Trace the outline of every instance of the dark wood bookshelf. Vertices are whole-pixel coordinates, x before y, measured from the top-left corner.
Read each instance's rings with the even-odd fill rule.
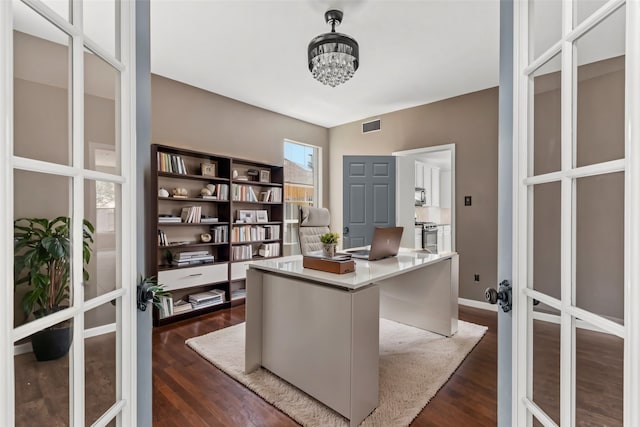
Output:
[[[147,270],[149,275],[154,275],[171,292],[174,302],[180,299],[187,301],[190,294],[216,289],[224,290],[226,300],[222,303],[161,318],[158,308],[154,308],[154,325],[159,326],[244,303],[244,297],[231,300],[232,282],[234,288],[244,288],[243,279],[232,279],[231,264],[256,260],[269,259],[256,255],[250,259],[232,260],[232,248],[239,245],[252,245],[252,253],[256,253],[262,244],[276,244],[279,255],[283,252],[284,208],[282,200],[275,202],[243,201],[233,200],[232,189],[234,185],[251,186],[256,195],[268,188],[284,189],[284,167],[259,162],[157,144],[151,144],[151,172],[149,198],[150,214],[153,219],[161,215],[181,216],[182,207],[200,206],[201,215],[219,218],[219,222],[202,222],[196,223],[152,221],[148,226],[147,232],[149,248],[157,247],[147,253]],[[280,238],[245,242],[231,242],[233,228],[243,226],[258,227],[280,225]],[[215,262],[178,266],[168,264],[167,260],[183,252],[204,251],[214,257]],[[266,210],[269,222],[235,223],[238,210]],[[200,198],[201,190],[208,184],[227,186],[227,194],[225,199]],[[224,242],[199,242],[201,233],[212,233],[214,227],[226,227],[228,240]],[[158,196],[158,191],[162,188],[170,192],[175,188],[185,188],[187,197]],[[270,181],[231,179],[235,172],[242,177],[268,174]],[[160,246],[158,236],[161,229],[168,241],[185,242]],[[215,175],[202,175],[206,168],[215,170]],[[199,269],[195,275],[188,274],[190,269]],[[171,167],[174,171],[162,170],[162,166]],[[222,265],[227,275],[221,275]],[[190,276],[194,276],[193,286],[188,284],[192,282]],[[177,281],[172,288],[172,280]]]

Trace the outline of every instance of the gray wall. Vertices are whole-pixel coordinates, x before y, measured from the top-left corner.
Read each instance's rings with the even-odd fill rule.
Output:
[[[364,120],[335,127],[330,130],[330,184],[329,191],[332,228],[342,230],[342,155],[390,155],[392,152],[452,143],[456,143],[456,248],[460,255],[460,297],[483,301],[483,289],[496,283],[497,226],[498,94],[497,87],[458,97],[378,116],[381,120],[381,131],[367,134],[361,134],[361,124]],[[467,194],[473,197],[473,206],[464,206],[463,199]],[[473,282],[473,274],[480,274],[480,283]]]
[[[250,105],[153,74],[152,79],[152,143],[157,143],[270,163],[284,165],[284,139],[315,145],[323,148],[323,185],[325,189],[329,186],[328,160],[329,156],[329,133],[328,129]],[[323,205],[328,206],[327,191],[324,191]]]

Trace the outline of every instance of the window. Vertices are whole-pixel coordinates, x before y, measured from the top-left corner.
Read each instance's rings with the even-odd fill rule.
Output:
[[[284,202],[285,206],[284,255],[300,254],[298,239],[298,206],[321,206],[321,151],[320,147],[284,140]]]

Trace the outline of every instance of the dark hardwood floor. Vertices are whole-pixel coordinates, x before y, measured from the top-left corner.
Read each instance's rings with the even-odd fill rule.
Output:
[[[166,426],[296,426],[295,422],[207,362],[184,344],[186,339],[200,335],[244,321],[244,305],[183,322],[154,329],[153,340],[153,419],[155,427]],[[449,380],[414,421],[413,426],[496,426],[496,314],[483,310],[460,307],[460,319],[488,326],[488,332]]]

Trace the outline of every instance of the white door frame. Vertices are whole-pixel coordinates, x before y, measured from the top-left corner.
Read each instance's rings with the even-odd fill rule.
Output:
[[[640,206],[640,2],[636,0],[611,0],[573,29],[573,5],[571,1],[563,1],[563,38],[532,62],[528,62],[528,1],[514,1],[514,75],[513,230],[513,282],[514,325],[512,337],[513,360],[512,418],[517,426],[527,426],[532,413],[544,426],[554,426],[554,422],[528,398],[531,392],[531,355],[528,350],[532,332],[531,322],[532,300],[537,299],[561,311],[561,358],[560,371],[561,425],[575,426],[575,390],[573,386],[575,375],[575,342],[573,333],[577,317],[606,332],[624,339],[624,423],[627,427],[640,425],[640,314]],[[572,103],[575,103],[573,61],[574,42],[588,30],[626,3],[625,159],[580,167],[573,167],[574,120]],[[624,326],[577,307],[571,304],[573,276],[573,203],[576,178],[620,171],[625,172],[624,243]],[[562,189],[561,240],[561,257],[562,299],[558,300],[528,287],[530,240],[530,230],[527,222],[531,212],[531,189],[533,185],[547,182],[561,182]],[[562,166],[560,171],[536,176],[530,176],[531,165],[529,141],[532,133],[529,127],[532,103],[530,75],[558,52],[562,54]]]
[[[451,186],[450,190],[451,210],[450,214],[451,228],[451,251],[456,252],[456,194],[455,190],[456,164],[455,143],[439,145],[392,152],[392,156],[418,156],[431,153],[443,151],[448,151],[450,155],[451,165]],[[397,212],[397,224],[407,227],[412,230],[414,223],[414,219],[409,219],[400,217],[401,212]],[[396,192],[397,197],[400,197],[403,193],[401,188],[398,188]],[[407,185],[397,178],[397,186]],[[400,168],[397,168],[397,176],[400,177]],[[401,201],[397,200],[396,205],[401,206]],[[412,206],[413,204],[413,197],[412,200]],[[411,172],[413,174],[413,168]]]
[[[39,0],[23,0],[24,3],[72,38],[72,107],[71,114],[73,125],[71,129],[73,162],[68,166],[13,156],[13,6],[11,1],[0,1],[0,133],[1,137],[0,160],[0,198],[3,202],[0,211],[0,270],[3,284],[13,283],[13,267],[14,170],[24,170],[66,176],[73,181],[72,246],[82,248],[83,191],[85,179],[108,181],[121,185],[121,236],[135,235],[136,202],[135,185],[136,122],[135,117],[135,1],[114,1],[117,16],[121,16],[116,28],[120,60],[83,34],[83,19],[82,0],[72,0],[73,25]],[[82,255],[80,250],[73,254],[73,304],[70,308],[14,328],[13,286],[4,286],[4,305],[0,315],[0,396],[0,424],[9,426],[15,424],[14,343],[37,331],[68,319],[74,320],[72,349],[70,353],[70,424],[84,425],[85,391],[84,340],[87,336],[84,326],[84,312],[116,299],[116,361],[116,401],[93,425],[105,425],[117,416],[117,425],[136,425],[136,259],[136,239],[121,238],[121,288],[85,301],[82,286]],[[116,101],[120,101],[116,119],[120,125],[120,153],[121,175],[112,175],[88,170],[84,164],[84,48],[91,51],[120,72],[120,89]]]

